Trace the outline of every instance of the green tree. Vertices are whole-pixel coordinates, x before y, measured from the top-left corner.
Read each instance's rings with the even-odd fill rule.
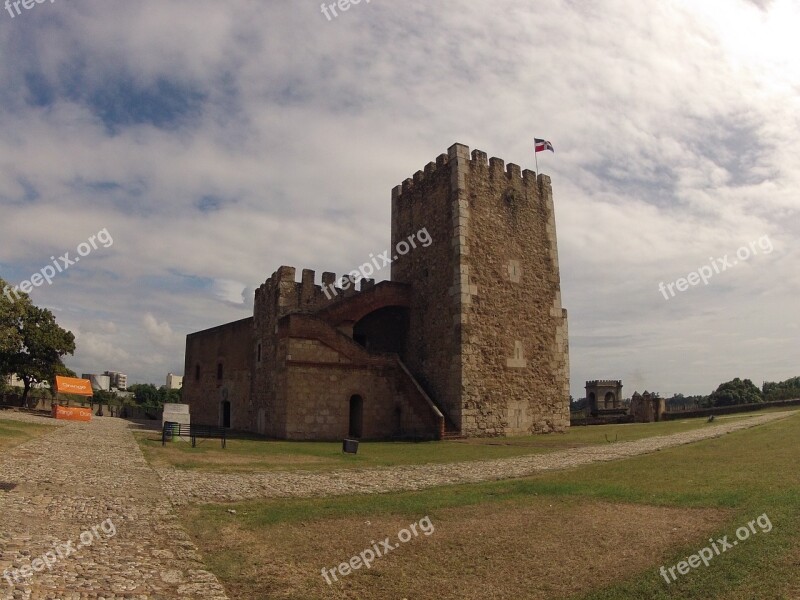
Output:
[[[773,401],[795,399],[800,398],[800,377],[794,377],[782,382],[764,382],[762,389],[765,401]]]
[[[588,406],[588,402],[586,398],[575,399],[570,395],[570,410],[573,412],[579,412],[585,410]]]
[[[0,303],[0,320],[2,328],[2,341],[0,341],[0,376],[15,373],[23,382],[23,404],[27,403],[32,386],[45,381],[53,382],[55,375],[67,372],[61,357],[75,352],[74,335],[57,324],[54,316],[49,310],[40,308],[32,304],[26,295],[22,295],[13,302],[8,296],[2,296]],[[0,287],[7,285],[0,279]]]
[[[157,406],[159,403],[159,391],[154,384],[134,384],[127,387],[127,391],[133,392],[136,403],[143,406]]]
[[[747,379],[742,380],[738,377],[730,381],[722,384],[708,397],[712,406],[728,406],[763,402],[762,392],[751,380]]]
[[[681,393],[676,393],[670,398],[666,399],[667,410],[690,410],[702,407],[711,407],[707,396],[697,395],[686,396]]]
[[[119,400],[113,392],[102,390],[98,390],[94,392],[94,396],[90,400],[92,409],[94,409],[94,404],[97,403],[99,408],[98,414],[102,414],[102,408],[104,404],[111,410],[111,406],[119,404]]]
[[[16,352],[21,346],[23,341],[18,326],[31,303],[27,294],[21,294],[17,300],[13,294],[4,294],[3,292],[9,284],[0,277],[0,378],[11,374],[9,365],[4,362],[10,354]]]
[[[181,403],[181,389],[169,389],[165,386],[161,386],[159,389],[159,402],[161,405],[169,403]]]

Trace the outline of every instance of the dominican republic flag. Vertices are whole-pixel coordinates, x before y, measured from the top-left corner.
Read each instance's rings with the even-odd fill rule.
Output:
[[[535,138],[535,152],[541,152],[547,150],[549,150],[554,153],[554,149],[552,144],[548,141],[543,139]]]

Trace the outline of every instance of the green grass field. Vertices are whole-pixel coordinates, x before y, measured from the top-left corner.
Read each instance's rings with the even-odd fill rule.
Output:
[[[0,413],[0,451],[4,451],[22,443],[51,431],[54,426],[46,424],[33,424],[4,419]]]
[[[435,488],[419,492],[298,500],[282,500],[188,507],[181,516],[199,546],[211,568],[235,597],[309,600],[319,598],[570,598],[574,600],[645,599],[781,599],[800,598],[800,513],[800,413],[790,418],[718,438],[629,459],[587,466],[517,480]],[[322,581],[319,568],[340,563],[378,539],[428,515],[438,531],[386,557],[369,570],[358,570],[330,587]],[[668,585],[659,573],[659,566],[673,566],[725,535],[734,540],[737,528],[766,513],[774,529],[759,533]],[[578,436],[592,436],[591,431],[576,431]]]
[[[195,449],[187,442],[171,442],[162,448],[159,432],[137,432],[136,437],[148,461],[155,465],[170,465],[183,469],[223,472],[240,472],[274,470],[325,470],[452,462],[513,457],[606,443],[610,441],[629,441],[717,426],[733,418],[742,419],[751,418],[754,413],[732,416],[709,424],[705,418],[699,418],[658,423],[614,425],[571,428],[567,433],[509,438],[481,438],[436,442],[361,442],[357,455],[344,455],[341,450],[341,443],[272,441],[264,439],[229,439],[226,450],[215,440],[202,441]]]

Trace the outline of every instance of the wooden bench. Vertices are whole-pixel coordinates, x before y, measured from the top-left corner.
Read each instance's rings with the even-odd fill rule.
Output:
[[[182,437],[190,437],[192,447],[196,447],[197,443],[197,438],[212,439],[221,439],[221,448],[226,448],[227,431],[225,428],[201,425],[188,425],[171,422],[165,422],[162,431],[162,446],[165,446],[168,438],[175,436]]]

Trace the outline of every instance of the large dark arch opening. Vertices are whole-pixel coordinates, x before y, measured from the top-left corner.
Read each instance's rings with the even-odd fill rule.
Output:
[[[409,322],[409,313],[407,308],[398,306],[388,306],[376,310],[366,315],[353,326],[353,339],[371,352],[394,352],[402,355],[405,349]]]

